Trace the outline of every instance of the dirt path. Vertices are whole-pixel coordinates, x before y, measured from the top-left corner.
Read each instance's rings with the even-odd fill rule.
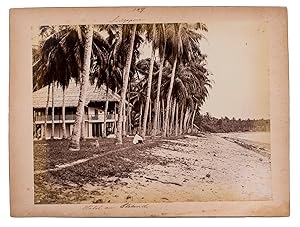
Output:
[[[80,164],[85,163],[92,160],[103,157],[104,156],[117,152],[127,149],[129,148],[127,147],[123,147],[125,148],[121,148],[109,151],[102,154],[95,154],[92,156],[87,158],[79,159],[78,160],[66,163],[57,165],[55,165],[55,168],[53,168],[42,170],[38,170],[34,171],[34,174],[43,174],[43,173],[59,171],[63,169],[75,166]]]
[[[189,137],[177,140],[171,140],[159,146],[148,150],[152,155],[174,160],[165,165],[155,164],[148,165],[143,168],[139,168],[132,172],[128,178],[120,178],[117,183],[106,186],[100,186],[88,184],[83,185],[83,189],[91,193],[96,195],[82,202],[84,203],[131,202],[164,202],[187,201],[241,200],[267,200],[271,199],[271,167],[270,158],[263,156],[256,152],[247,149],[235,143],[226,140],[216,135],[211,134],[203,137]],[[102,180],[109,182],[115,182],[115,177],[108,177]]]

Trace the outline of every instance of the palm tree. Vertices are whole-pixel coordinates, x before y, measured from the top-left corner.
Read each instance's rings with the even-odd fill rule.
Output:
[[[156,26],[154,23],[147,31],[148,33],[152,33],[152,35],[151,39],[149,38],[151,45],[152,50],[151,51],[151,58],[149,71],[147,87],[146,104],[145,102],[144,114],[142,130],[142,137],[145,137],[146,133],[147,124],[149,109],[150,100],[151,96],[151,88],[152,82],[153,70],[155,58],[155,41],[154,41],[156,34]]]
[[[122,30],[119,25],[111,25],[99,25],[95,26],[94,33],[93,41],[92,58],[92,68],[90,78],[92,84],[96,83],[96,87],[101,87],[104,83],[106,86],[106,98],[104,112],[103,136],[106,137],[107,133],[106,131],[108,107],[108,89],[114,90],[116,93],[119,86],[120,87],[122,83],[122,76],[121,69],[119,64],[117,55],[120,54],[120,49],[122,37]],[[104,30],[108,33],[107,39],[103,39],[100,33]]]
[[[130,38],[130,44],[129,49],[127,53],[126,62],[125,67],[123,73],[123,85],[121,91],[121,98],[119,102],[119,110],[117,128],[117,138],[116,136],[117,142],[115,143],[120,144],[122,144],[122,135],[123,107],[125,105],[125,101],[128,83],[129,77],[130,69],[132,58],[134,48],[134,44],[137,26],[137,24],[131,25],[132,29],[126,29],[127,34],[131,33]]]
[[[160,91],[162,79],[164,63],[165,59],[166,43],[165,25],[164,24],[160,24],[155,27],[157,28],[156,35],[157,33],[155,41],[157,43],[156,46],[158,46],[159,53],[160,59],[160,64],[158,78],[157,84],[157,88],[156,97],[154,105],[154,114],[153,125],[152,136],[155,136],[157,133],[158,121],[159,111],[160,95]]]
[[[42,39],[40,47],[39,57],[33,68],[33,72],[34,90],[44,86],[48,86],[48,92],[45,116],[45,129],[47,129],[47,120],[50,89],[50,85],[52,84],[52,99],[53,99],[55,95],[53,91],[54,89],[54,83],[57,82],[57,85],[61,86],[63,90],[63,101],[62,105],[63,123],[63,137],[66,137],[65,124],[65,90],[68,86],[71,78],[75,78],[78,82],[80,76],[82,52],[81,44],[77,40],[81,38],[77,31],[78,25],[77,27],[71,26],[40,26],[40,35]],[[54,124],[54,102],[52,101],[52,129]],[[54,134],[52,130],[52,137]]]
[[[198,58],[201,53],[199,44],[201,39],[205,37],[201,34],[195,31],[199,29],[202,30],[207,31],[206,24],[198,23],[191,25],[185,23],[183,24],[172,24],[167,26],[167,51],[166,55],[167,55],[172,65],[172,70],[169,88],[166,102],[167,102],[164,128],[163,132],[163,136],[166,136],[167,134],[169,123],[169,117],[170,103],[173,87],[178,59],[180,60],[179,63],[184,62],[190,62]]]
[[[46,140],[47,129],[48,111],[49,107],[50,85],[52,86],[52,122],[51,139],[55,138],[54,137],[54,133],[55,129],[54,124],[54,85],[59,75],[59,71],[58,69],[60,64],[57,58],[61,53],[61,48],[53,46],[58,44],[55,34],[59,31],[58,26],[40,26],[40,36],[46,38],[44,37],[48,36],[44,42],[41,42],[40,51],[36,51],[36,53],[40,57],[36,57],[36,61],[33,66],[33,82],[37,84],[34,85],[34,89],[45,86],[48,86],[48,92],[45,111],[44,136]]]
[[[83,27],[85,28],[84,47],[83,68],[83,69],[80,87],[80,92],[76,115],[73,132],[71,138],[69,146],[69,150],[78,151],[80,150],[80,135],[81,123],[83,119],[85,101],[86,97],[87,86],[89,81],[90,67],[91,57],[93,38],[93,25],[87,25]]]

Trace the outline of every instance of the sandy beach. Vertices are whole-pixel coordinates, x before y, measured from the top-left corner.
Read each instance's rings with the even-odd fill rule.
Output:
[[[213,201],[236,200],[270,200],[272,196],[271,183],[271,166],[270,155],[264,155],[259,147],[252,146],[256,149],[248,149],[235,141],[246,142],[232,136],[227,137],[223,134],[204,134],[200,136],[188,136],[178,139],[157,140],[155,146],[126,151],[126,154],[122,155],[122,151],[117,151],[106,155],[89,157],[81,162],[74,162],[70,165],[56,165],[57,169],[51,172],[46,169],[43,173],[35,172],[35,203],[87,203],[161,202],[190,201]],[[120,173],[103,173],[99,175],[93,173],[94,180],[82,181],[92,168],[101,171],[101,164],[95,164],[99,161],[108,162],[113,154],[121,159],[116,165]],[[82,183],[79,184],[74,172],[81,178]],[[80,165],[84,170],[79,173]],[[263,149],[264,154],[269,152]],[[125,171],[121,169],[126,166]]]

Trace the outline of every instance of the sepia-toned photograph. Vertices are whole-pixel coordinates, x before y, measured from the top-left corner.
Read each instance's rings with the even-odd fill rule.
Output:
[[[239,9],[234,10],[240,19],[230,16],[225,20],[226,10],[218,15],[211,7],[211,13],[205,16],[184,21],[179,20],[144,21],[143,14],[151,14],[148,8],[128,8],[134,17],[111,15],[111,19],[104,23],[52,22],[30,24],[31,54],[31,83],[30,109],[32,130],[25,132],[32,137],[31,162],[33,184],[32,204],[37,205],[84,204],[83,209],[96,210],[111,204],[121,204],[119,208],[146,208],[152,204],[220,202],[274,201],[273,147],[271,137],[277,130],[271,112],[272,69],[270,52],[271,42],[270,17],[254,10],[245,10],[245,17]]]

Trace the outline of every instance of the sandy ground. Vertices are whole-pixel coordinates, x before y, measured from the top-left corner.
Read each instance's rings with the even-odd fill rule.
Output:
[[[121,179],[117,184],[113,184],[108,187],[87,184],[83,188],[88,191],[97,191],[99,194],[82,203],[97,202],[161,202],[190,201],[209,201],[232,200],[270,200],[272,195],[271,186],[271,165],[270,158],[262,155],[254,151],[246,149],[239,145],[223,138],[219,135],[213,134],[207,134],[202,137],[190,136],[177,140],[170,140],[158,147],[152,148],[149,152],[154,155],[163,157],[174,161],[164,165],[149,165],[143,168],[137,169],[131,173],[129,178]],[[114,177],[105,179],[109,182],[114,182]]]

